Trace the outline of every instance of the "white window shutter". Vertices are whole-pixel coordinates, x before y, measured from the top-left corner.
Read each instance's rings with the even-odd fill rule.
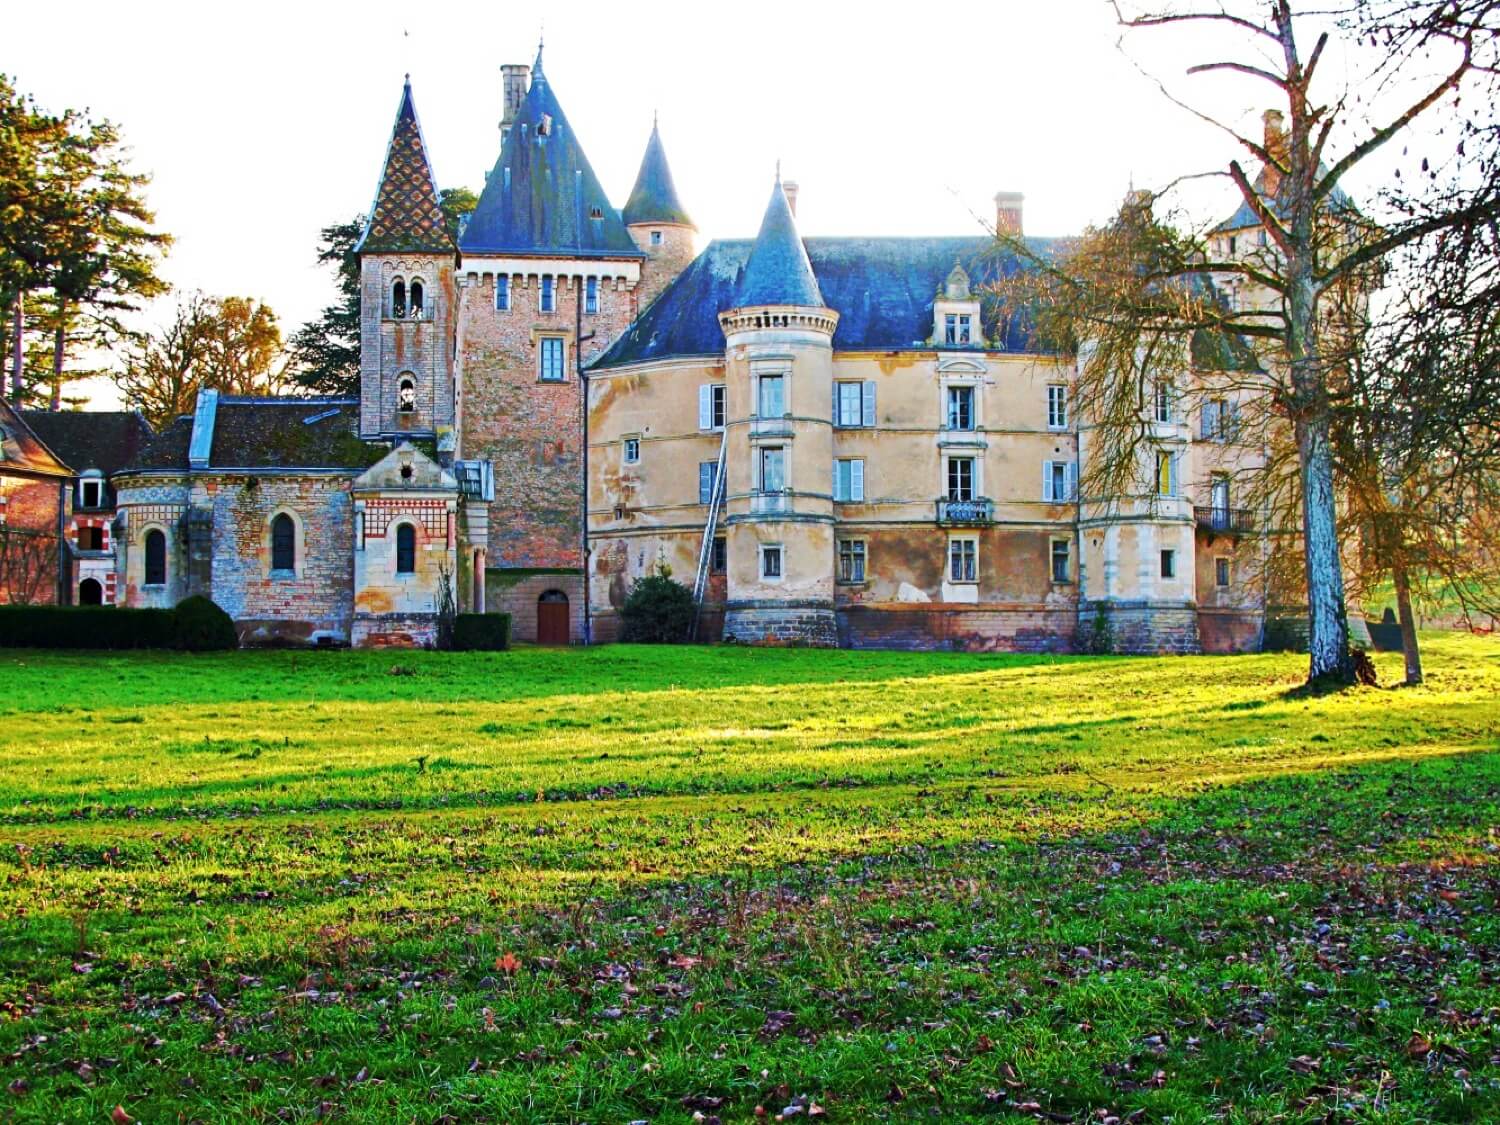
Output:
[[[1065,472],[1067,493],[1066,500],[1073,501],[1077,500],[1077,466],[1076,462],[1067,462]]]
[[[872,381],[865,381],[862,385],[862,424],[866,427],[873,427],[876,423],[876,384]]]
[[[856,501],[864,501],[864,459],[856,459],[851,462],[850,499]],[[869,387],[873,384],[865,384]]]
[[[1043,462],[1043,483],[1042,498],[1044,502],[1054,502],[1056,498],[1053,495],[1052,482],[1053,478],[1052,474],[1053,462],[1049,460]]]
[[[699,417],[698,426],[700,430],[708,430],[713,428],[712,385],[705,384],[699,386]]]

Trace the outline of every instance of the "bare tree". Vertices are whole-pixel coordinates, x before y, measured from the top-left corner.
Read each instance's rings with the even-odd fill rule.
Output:
[[[10,604],[29,605],[40,601],[56,587],[59,541],[56,534],[0,522],[0,596]]]
[[[1373,290],[1388,258],[1403,248],[1500,215],[1500,189],[1481,169],[1493,167],[1493,136],[1478,128],[1459,141],[1452,173],[1441,178],[1430,161],[1423,160],[1424,191],[1407,191],[1374,222],[1345,195],[1340,181],[1422,122],[1453,119],[1461,97],[1492,105],[1500,40],[1500,4],[1471,0],[1366,0],[1297,12],[1291,0],[1246,1],[1198,8],[1114,9],[1124,29],[1164,34],[1175,28],[1215,29],[1229,38],[1227,57],[1210,57],[1186,68],[1189,76],[1219,75],[1254,84],[1277,108],[1258,137],[1191,104],[1158,81],[1165,98],[1222,133],[1262,169],[1253,178],[1240,158],[1183,179],[1219,176],[1232,182],[1266,245],[1226,254],[1225,240],[1180,234],[1150,216],[1182,181],[1137,199],[1138,218],[1123,213],[1113,232],[1092,232],[1096,251],[1110,238],[1131,244],[1129,277],[1118,264],[1094,274],[1078,265],[1099,265],[1100,256],[1034,264],[1051,287],[1050,300],[1075,303],[1074,329],[1081,345],[1081,404],[1092,393],[1105,460],[1097,479],[1120,485],[1138,465],[1142,396],[1157,378],[1194,368],[1193,347],[1208,335],[1225,346],[1254,345],[1265,419],[1288,430],[1295,452],[1294,485],[1309,622],[1309,680],[1353,681],[1331,431],[1339,393],[1341,350],[1325,348],[1326,313],[1335,296]],[[1326,94],[1319,70],[1334,35],[1364,75],[1359,85]],[[1228,283],[1260,297],[1231,301],[1215,297],[1215,283]],[[1111,428],[1127,436],[1109,441]]]

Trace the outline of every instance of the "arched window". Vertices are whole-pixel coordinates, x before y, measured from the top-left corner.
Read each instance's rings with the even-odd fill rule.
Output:
[[[164,532],[159,529],[153,529],[147,532],[144,543],[145,555],[145,565],[144,584],[150,586],[166,585],[166,538]]]
[[[424,314],[424,287],[421,281],[415,279],[410,283],[409,296],[410,310],[409,314],[413,319],[421,318]]]
[[[403,413],[416,412],[416,387],[413,379],[409,377],[403,377],[398,386],[398,410]]]
[[[81,581],[79,588],[79,605],[101,606],[103,602],[103,589],[99,581],[93,578],[86,578]]]
[[[295,572],[296,561],[295,554],[295,525],[291,516],[285,513],[280,513],[274,517],[271,523],[271,570],[277,571]]]
[[[396,573],[401,574],[411,574],[415,572],[416,537],[414,524],[401,522],[396,529]]]
[[[403,279],[397,278],[394,283],[392,289],[391,316],[397,318],[406,316],[406,287]]]

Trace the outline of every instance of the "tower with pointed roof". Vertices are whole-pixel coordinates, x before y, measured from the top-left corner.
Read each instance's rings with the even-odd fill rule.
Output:
[[[690,264],[694,257],[696,228],[679,198],[661,138],[657,120],[653,119],[652,129],[635,183],[621,215],[631,236],[647,257],[638,294],[638,303],[643,309]]]
[[[361,281],[361,354],[360,433],[366,440],[419,437],[436,438],[440,450],[452,457],[455,414],[452,338],[455,306],[456,246],[447,228],[426,144],[417,118],[409,76],[403,88],[379,183],[356,252],[359,256]]]
[[[826,305],[778,174],[763,220],[736,289],[733,306],[717,317],[726,341],[727,440],[725,444],[727,583],[724,634],[743,641],[837,646],[838,637],[834,603],[834,510],[829,478],[833,457],[833,338],[840,315]]]

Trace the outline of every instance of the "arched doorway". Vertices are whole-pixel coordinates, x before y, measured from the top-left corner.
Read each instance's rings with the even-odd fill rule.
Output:
[[[78,595],[79,605],[88,606],[98,606],[103,604],[103,589],[101,583],[93,578],[85,578],[80,582]]]
[[[569,603],[567,595],[562,590],[547,590],[539,597],[537,607],[537,643],[547,645],[565,645],[569,643]]]

